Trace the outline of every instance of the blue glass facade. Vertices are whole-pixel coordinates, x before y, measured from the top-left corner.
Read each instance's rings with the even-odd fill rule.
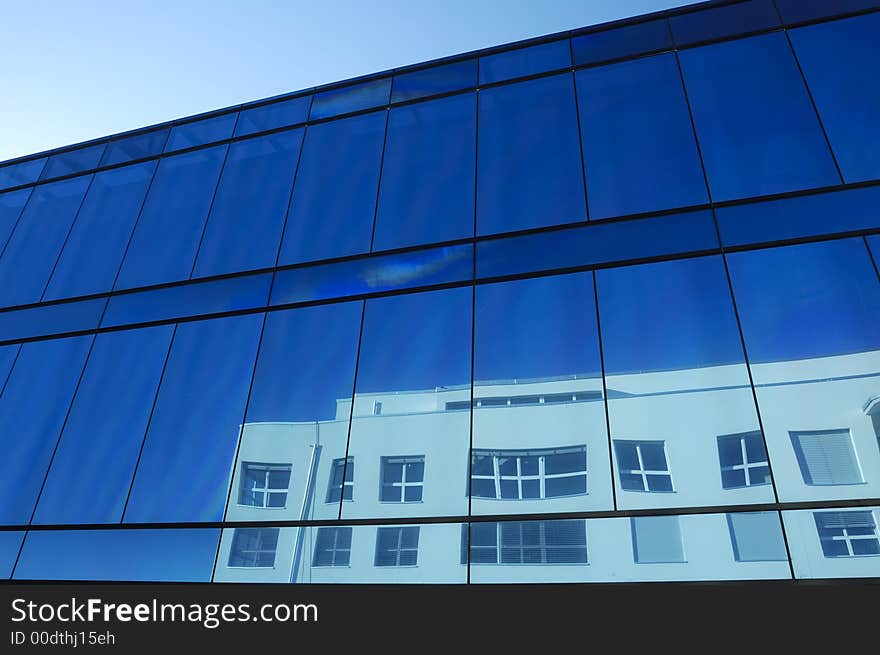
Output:
[[[16,580],[114,580],[309,583],[481,583],[880,578],[880,158],[880,101],[870,73],[880,65],[876,3],[751,1],[710,3],[469,54],[254,103],[0,164],[0,425],[0,577]]]

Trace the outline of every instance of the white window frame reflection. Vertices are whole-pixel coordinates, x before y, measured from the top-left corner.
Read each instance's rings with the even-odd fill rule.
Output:
[[[280,535],[280,528],[262,527],[264,528],[234,528],[229,558],[227,564],[229,568],[274,568],[277,551],[278,539]],[[255,548],[240,548],[239,539],[244,539],[247,533],[256,533]],[[264,548],[265,537],[270,531],[275,533],[274,545],[270,548]],[[271,564],[260,564],[260,555],[271,552],[272,558]],[[237,557],[252,563],[232,564],[233,559]]]
[[[472,492],[472,497],[493,500],[533,500],[584,495],[587,495],[587,471],[586,444],[567,447],[525,450],[508,450],[474,449],[472,457],[492,458],[493,474],[489,475],[472,473],[472,480],[490,480],[494,482],[495,496],[483,496]],[[563,473],[546,473],[547,458],[572,453],[584,453],[584,468]],[[555,479],[574,478],[583,476],[585,492],[547,495],[545,481]],[[533,474],[523,473],[523,460],[527,457],[538,457],[538,472]],[[539,496],[524,496],[523,489],[523,481],[539,481]],[[507,459],[516,459],[516,472],[513,476],[501,474],[501,463]],[[502,481],[516,481],[517,496],[502,496]]]
[[[352,547],[353,528],[348,526],[318,527],[315,543],[315,547],[312,564],[313,568],[349,567]],[[323,553],[329,553],[331,563],[327,564],[318,563],[319,555]],[[327,548],[321,548],[322,542],[322,535],[330,535],[332,532],[332,540]],[[348,546],[340,547],[340,535],[347,533]],[[337,558],[340,554],[344,554],[345,558],[344,563],[337,563]]]
[[[484,565],[493,566],[502,565],[523,566],[546,565],[557,566],[586,565],[590,562],[587,547],[586,519],[553,519],[545,521],[502,521],[490,523],[495,529],[495,540],[493,545],[476,545],[471,541],[469,546],[471,554],[469,560],[471,565]],[[583,533],[583,543],[571,544],[554,542],[547,539],[547,527],[551,521],[561,521],[569,523],[580,523],[578,527]],[[548,552],[561,550],[578,551],[583,550],[584,560],[572,561],[549,561]],[[523,538],[523,530],[526,525],[537,526],[538,544],[526,543]],[[513,530],[517,531],[518,542],[515,546],[505,542],[503,536]],[[531,551],[539,552],[541,561],[527,561],[526,553]],[[472,556],[476,553],[492,553],[494,560],[490,561]],[[511,561],[509,553],[517,553],[516,561]],[[477,525],[487,524],[471,524],[471,529]]]
[[[640,493],[672,493],[676,491],[668,456],[665,440],[640,440],[614,439],[615,457],[618,445],[635,447],[637,457],[639,465],[639,469],[622,469],[618,460],[619,483],[622,490]],[[646,469],[642,452],[642,446],[649,444],[653,445],[660,444],[666,466],[664,470]],[[669,478],[670,490],[653,490],[648,487],[648,476],[665,476]],[[628,489],[624,486],[622,474],[639,475],[642,480],[643,489]]]
[[[380,502],[387,503],[421,503],[424,499],[424,489],[425,455],[418,455],[416,456],[382,456],[380,462],[381,469],[380,492]],[[401,480],[398,482],[386,482],[386,467],[393,464],[402,464]],[[422,463],[422,476],[417,480],[407,480],[407,465],[412,463]],[[400,489],[399,499],[388,500],[383,498],[385,488]],[[408,488],[417,488],[421,489],[420,499],[416,500],[406,500],[406,492]]]
[[[354,500],[353,496],[354,490],[354,456],[350,456],[343,458],[336,458],[331,463],[331,468],[328,482],[328,486],[325,503],[334,504],[341,502],[339,498],[333,498],[334,493],[338,493],[343,502],[350,502]],[[341,472],[342,480],[341,484],[334,484],[335,474],[338,469]],[[351,495],[349,499],[344,496],[347,489]],[[352,476],[350,480],[345,479],[348,475]]]
[[[292,471],[292,463],[275,463],[243,462],[238,505],[273,510],[286,509]],[[283,487],[270,487],[270,478],[273,471],[282,471],[288,473],[287,485]],[[263,482],[262,486],[247,487],[248,475],[251,471],[263,473]],[[253,499],[257,494],[262,494],[263,502],[259,504],[255,502],[244,502],[249,495]],[[269,501],[271,496],[283,496],[283,503],[279,505],[272,505]]]
[[[374,559],[374,566],[380,568],[413,567],[418,565],[418,550],[420,535],[420,526],[395,526],[391,527],[378,527],[376,533],[376,543]],[[385,551],[380,551],[381,535],[392,531],[396,531],[396,547]],[[406,530],[414,530],[416,535],[415,546],[404,546],[404,535]],[[380,563],[380,553],[392,553],[394,557],[394,563]],[[415,552],[415,561],[412,563],[401,563],[403,553]]]
[[[872,510],[841,510],[837,511],[813,512],[814,519],[823,554],[827,558],[833,559],[859,557],[879,557],[880,553],[855,553],[853,546],[853,541],[873,541],[877,543],[880,550],[880,536],[877,529],[877,520]],[[853,517],[852,525],[844,525],[837,527],[830,527],[819,524],[824,520],[820,517],[834,515],[847,515]],[[847,550],[847,554],[828,554],[825,548],[825,542],[841,542],[845,544]],[[858,528],[871,530],[871,534],[851,534],[850,531]],[[863,525],[856,525],[858,521],[863,521]]]
[[[733,472],[743,470],[745,479],[745,484],[725,485],[722,477],[722,488],[727,489],[735,489],[747,487],[769,485],[771,480],[752,482],[751,469],[766,468],[769,476],[769,463],[760,430],[738,434],[722,435],[717,438],[720,468],[722,472]],[[735,464],[725,465],[722,460],[721,451],[721,442],[726,441],[735,441],[739,442],[742,464]],[[764,455],[764,459],[760,461],[750,461],[747,452],[746,439],[756,437],[761,440],[761,445]]]

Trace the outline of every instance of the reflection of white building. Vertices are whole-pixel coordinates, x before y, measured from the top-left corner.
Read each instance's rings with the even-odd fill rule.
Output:
[[[760,425],[745,365],[606,376],[581,378],[495,381],[475,384],[471,447],[471,387],[367,394],[337,401],[335,418],[309,423],[248,423],[243,428],[226,521],[329,520],[345,519],[398,519],[511,514],[524,515],[611,510],[615,507],[631,510],[775,503],[770,466],[780,502],[854,500],[880,497],[880,456],[877,427],[880,422],[880,351],[751,366],[761,413]],[[476,582],[774,578],[791,576],[783,535],[776,512],[604,518],[471,523],[470,536],[471,579]],[[224,531],[215,579],[231,581],[374,582],[465,582],[467,529],[459,523],[337,527],[244,528]],[[794,570],[799,577],[879,576],[878,509],[856,507],[785,511],[783,519]]]

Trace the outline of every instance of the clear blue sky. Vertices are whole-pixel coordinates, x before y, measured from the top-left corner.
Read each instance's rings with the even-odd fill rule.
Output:
[[[0,161],[6,159],[222,107],[425,60],[685,4],[687,0],[401,0],[152,0],[148,2],[97,0],[62,2],[55,0],[3,0],[0,21],[0,89]]]

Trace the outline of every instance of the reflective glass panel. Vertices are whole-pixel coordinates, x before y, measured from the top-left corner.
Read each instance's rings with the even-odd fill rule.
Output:
[[[165,148],[165,153],[231,138],[238,113],[231,113],[173,126]]]
[[[680,51],[680,60],[713,199],[719,201],[835,184],[840,181],[808,94],[784,34],[779,32]]]
[[[387,112],[378,112],[307,127],[280,256],[280,263],[288,264],[367,252],[370,248]]]
[[[477,66],[475,58],[468,60],[395,75],[392,88],[391,102],[395,103],[448,92],[474,87],[477,81]]]
[[[166,128],[132,136],[121,138],[108,143],[101,162],[102,166],[110,165],[157,155],[162,152],[170,130]]]
[[[474,94],[466,94],[392,109],[389,118],[373,247],[373,251],[472,237],[474,228],[474,185],[476,138],[476,99]]]
[[[309,118],[312,120],[324,118],[388,104],[391,84],[391,78],[384,78],[329,90],[316,94],[313,101]]]
[[[577,66],[615,59],[653,51],[673,48],[667,20],[656,20],[583,35],[572,39],[572,46],[574,65]]]
[[[862,506],[847,508],[795,510],[782,512],[783,519],[796,578],[875,578],[880,576],[880,507],[876,506]]]
[[[517,49],[481,57],[479,62],[480,84],[489,84],[519,77],[570,67],[571,63],[570,41],[564,40]]]
[[[4,188],[27,184],[37,181],[43,168],[48,158],[44,158],[36,159],[4,166],[0,168],[0,188]]]
[[[0,312],[0,341],[20,339],[77,332],[97,328],[107,300],[105,296],[96,299],[58,303]]]
[[[105,142],[95,145],[57,154],[51,156],[43,169],[40,179],[47,179],[64,176],[91,169],[97,167],[106,146]]]
[[[675,42],[680,46],[776,27],[780,21],[772,0],[750,0],[670,17],[669,21]]]
[[[21,531],[0,531],[0,579],[8,579],[12,576],[13,567],[17,558],[25,533]]]
[[[825,0],[775,0],[783,19],[787,23],[792,23],[843,14],[848,12],[878,7],[877,0],[840,0],[830,3]]]
[[[477,234],[482,235],[580,221],[585,219],[583,180],[573,82],[570,73],[482,90],[479,95],[479,120],[477,214]]]
[[[303,96],[247,109],[241,111],[235,131],[235,136],[245,135],[305,122],[311,102],[311,96]]]
[[[28,199],[32,189],[21,189],[21,190],[0,194],[0,253],[1,253],[9,237],[16,225],[20,215]]]

